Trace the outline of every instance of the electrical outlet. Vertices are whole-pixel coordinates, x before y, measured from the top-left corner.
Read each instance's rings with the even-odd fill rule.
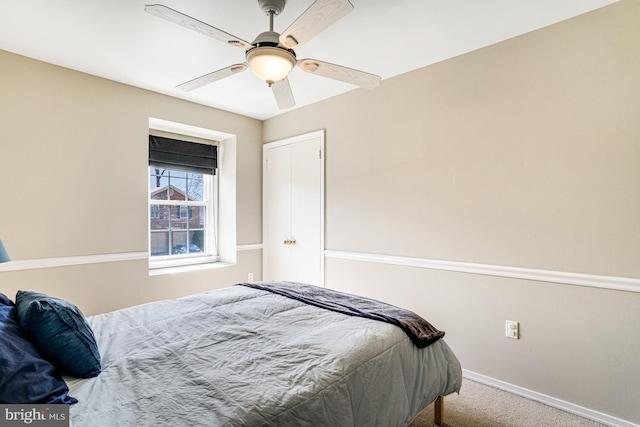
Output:
[[[254,278],[253,273],[249,273],[248,276],[248,282],[253,282],[254,280]]]
[[[519,339],[519,323],[516,321],[506,320],[505,327],[505,336],[509,338],[515,339]]]

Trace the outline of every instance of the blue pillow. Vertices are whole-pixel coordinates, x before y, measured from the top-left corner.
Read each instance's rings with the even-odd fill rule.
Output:
[[[14,304],[7,296],[1,293],[0,294],[0,305],[2,305],[13,306]]]
[[[0,404],[68,404],[77,403],[76,399],[68,395],[68,387],[53,365],[42,357],[35,346],[28,340],[18,323],[16,317],[16,309],[12,302],[4,295],[0,293]]]
[[[96,377],[101,371],[101,360],[94,334],[80,310],[74,305],[69,302],[40,293],[28,291],[18,291],[16,297],[17,318],[20,325],[30,339],[47,359],[57,367],[62,373],[82,378]]]

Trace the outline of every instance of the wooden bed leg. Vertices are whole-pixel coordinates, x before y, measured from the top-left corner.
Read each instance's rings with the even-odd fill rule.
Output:
[[[434,404],[434,423],[439,426],[443,425],[444,400],[443,396],[438,396]]]

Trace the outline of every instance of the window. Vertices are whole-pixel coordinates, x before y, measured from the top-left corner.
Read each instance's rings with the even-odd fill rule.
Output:
[[[215,210],[214,206],[216,182],[215,175],[217,156],[216,146],[178,140],[150,135],[149,140],[149,251],[152,267],[164,267],[217,261],[217,249],[215,234]]]
[[[164,216],[160,206],[158,205],[151,205],[150,208],[150,218],[153,219],[162,219]]]

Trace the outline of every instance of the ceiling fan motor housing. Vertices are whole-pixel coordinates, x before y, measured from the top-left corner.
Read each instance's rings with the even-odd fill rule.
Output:
[[[287,0],[258,0],[259,6],[268,16],[271,12],[276,15],[280,14],[284,8]]]
[[[279,45],[279,33],[271,31],[266,31],[261,33],[256,37],[252,43],[255,47],[266,46],[272,46],[274,47]]]

